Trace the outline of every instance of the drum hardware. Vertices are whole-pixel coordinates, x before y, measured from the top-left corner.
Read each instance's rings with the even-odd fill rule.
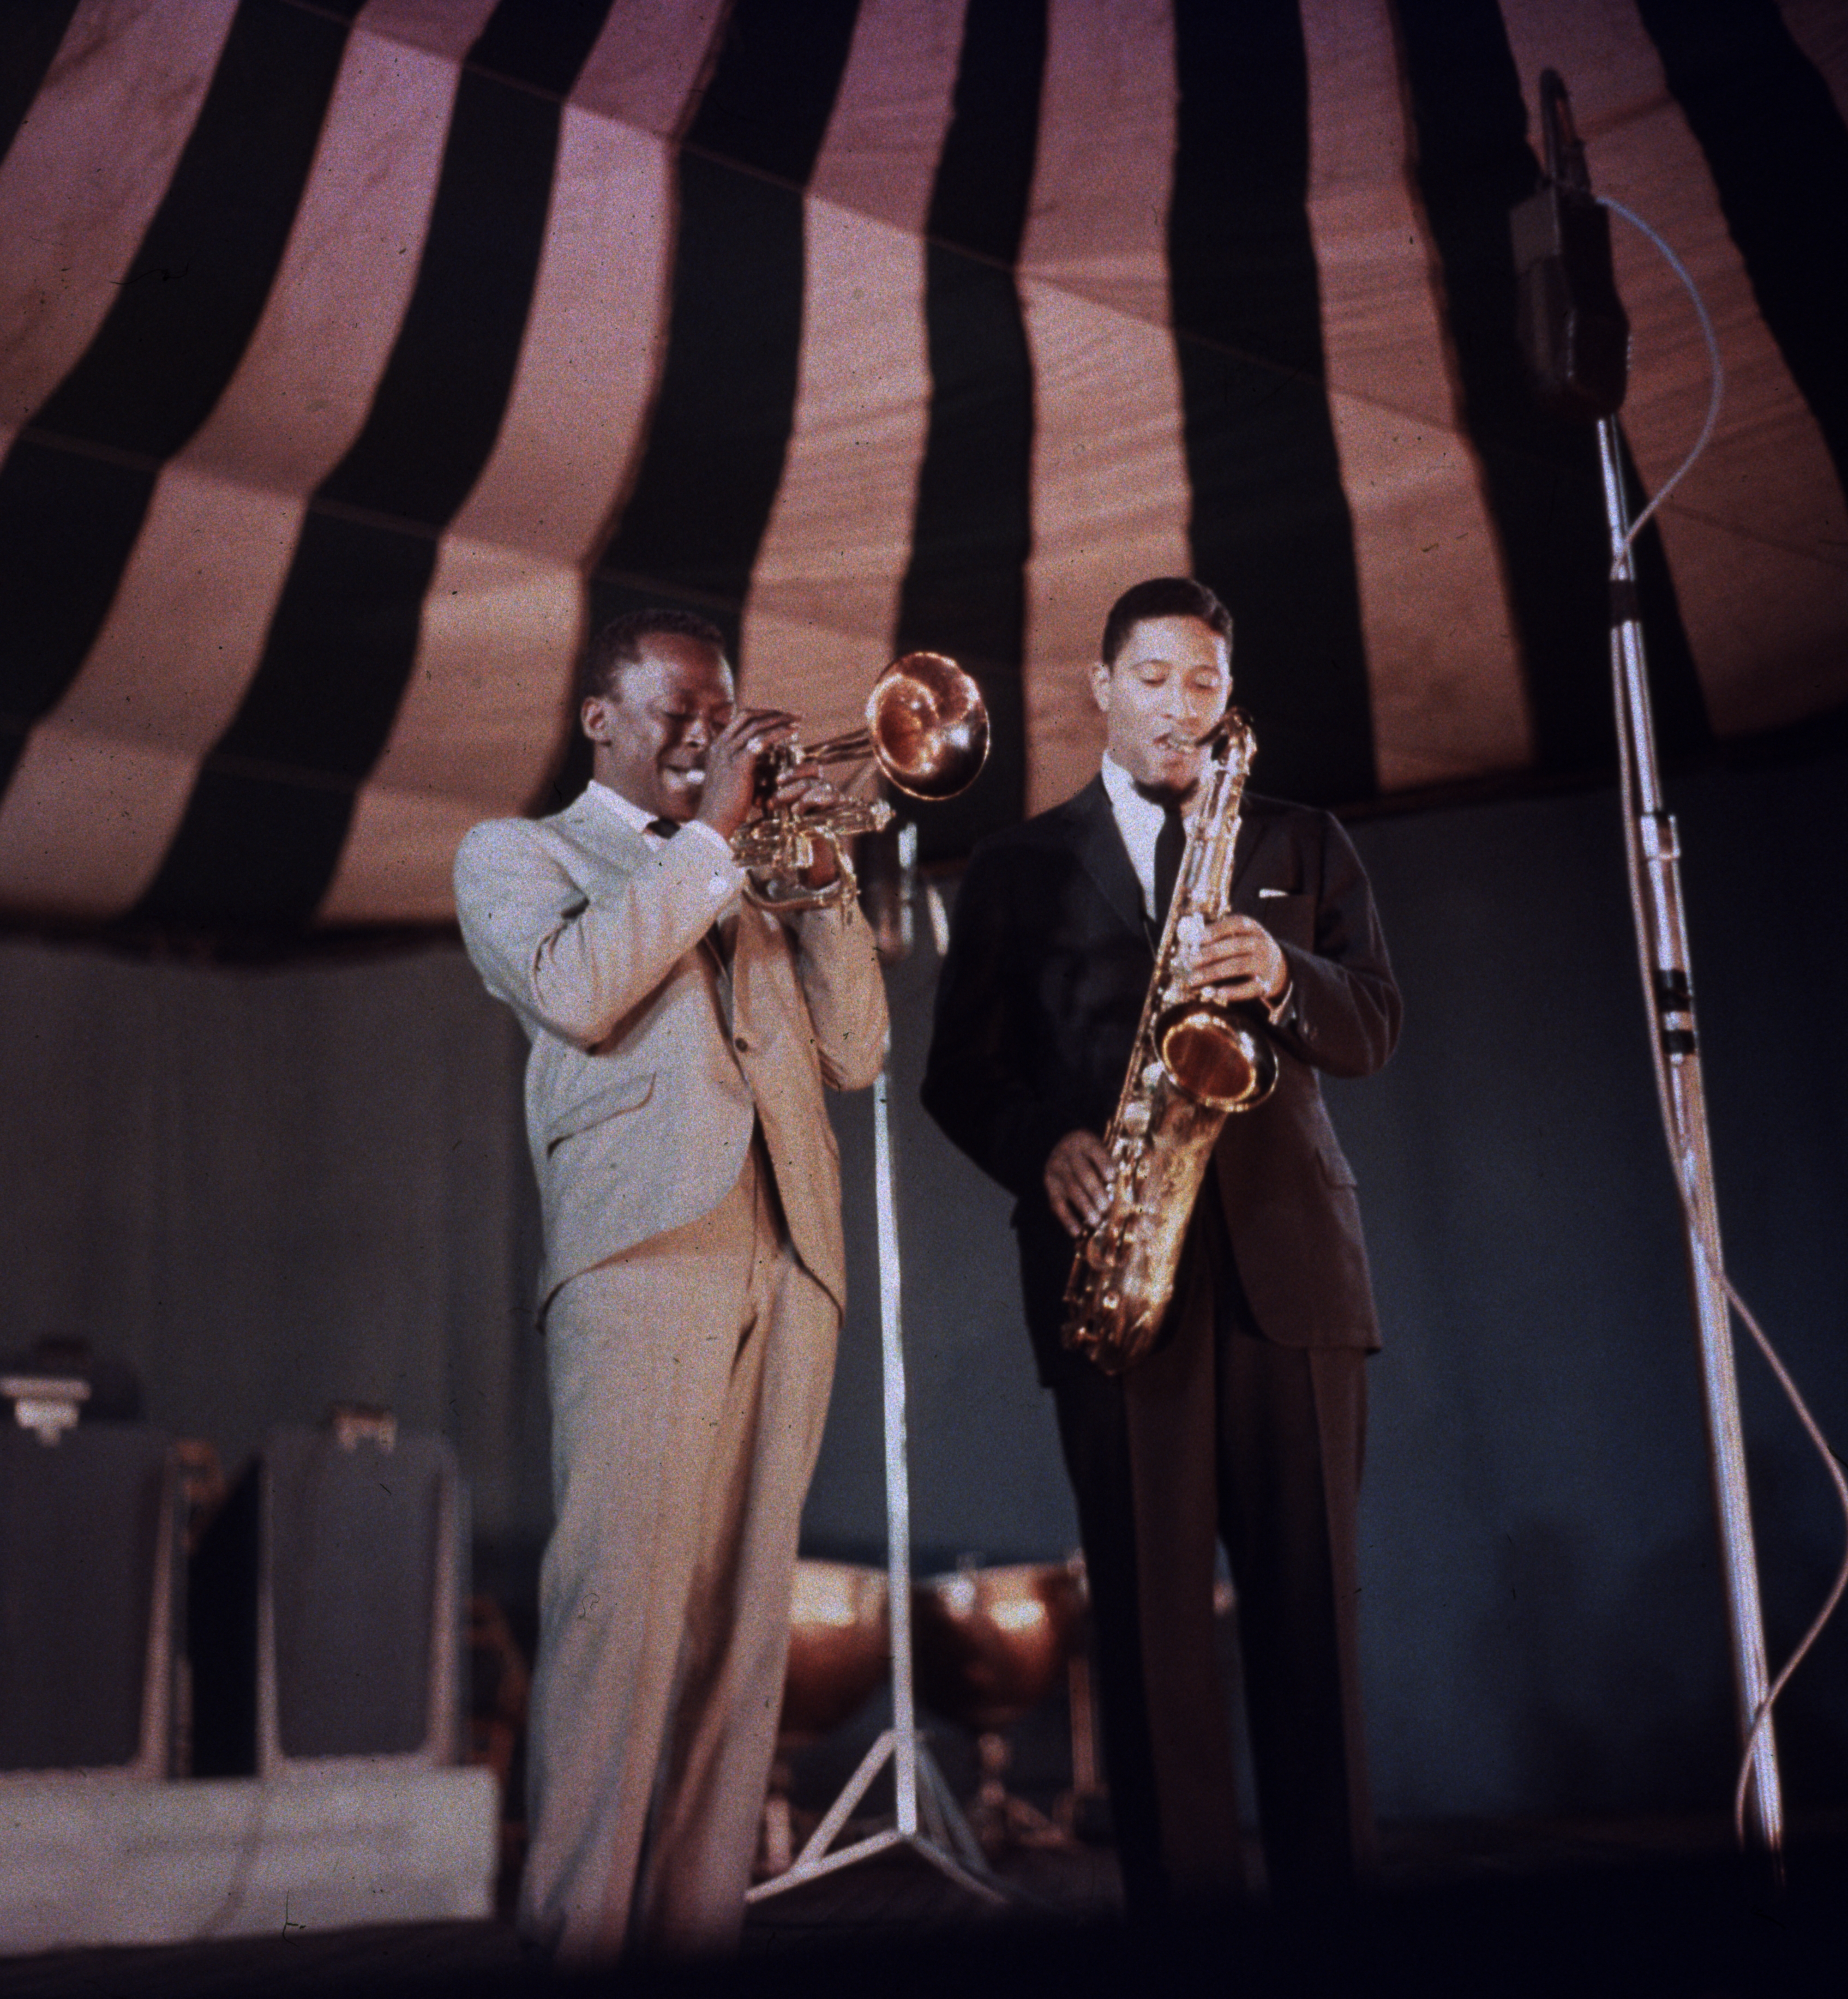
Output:
[[[1012,1755],[1005,1731],[1040,1706],[1082,1657],[1085,1601],[1081,1563],[1072,1561],[962,1570],[922,1580],[915,1587],[918,1685],[925,1706],[975,1734],[979,1779],[971,1823],[979,1844],[991,1859],[1012,1847],[1071,1850],[1075,1844],[1068,1811],[1064,1825],[1009,1789],[1005,1782]],[[1074,1793],[1081,1776],[1095,1789],[1095,1751],[1089,1771],[1080,1773],[1075,1730]]]
[[[891,1647],[886,1572],[860,1564],[802,1558],[796,1564],[790,1613],[791,1635],[774,1759],[765,1806],[757,1873],[760,1879],[780,1876],[789,1870],[795,1855],[791,1794],[794,1755],[850,1719],[875,1690],[890,1663]]]

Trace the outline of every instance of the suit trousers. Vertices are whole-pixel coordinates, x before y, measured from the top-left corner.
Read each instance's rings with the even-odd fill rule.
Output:
[[[522,1931],[567,1960],[612,1956],[628,1947],[673,1953],[725,1950],[737,1940],[780,1710],[801,1509],[819,1446],[833,1367],[839,1310],[789,1248],[760,1141],[754,1139],[739,1182],[714,1211],[569,1280],[553,1297],[546,1318],[555,1519],[542,1565],[530,1765],[531,1847],[521,1890]]]
[[[1154,1353],[1118,1377],[1075,1367],[1054,1387],[1061,1442],[1076,1497],[1093,1606],[1105,1751],[1126,1897],[1133,1914],[1158,1914],[1178,1900],[1220,1900],[1244,1890],[1230,1731],[1216,1654],[1213,1602],[1217,1541],[1224,1544],[1234,1580],[1247,1713],[1269,1886],[1278,1903],[1300,1904],[1348,1892],[1372,1871],[1372,1845],[1358,1665],[1355,1523],[1365,1420],[1365,1353],[1358,1349],[1284,1348],[1254,1335],[1216,1211],[1206,1203],[1178,1284],[1174,1332]]]

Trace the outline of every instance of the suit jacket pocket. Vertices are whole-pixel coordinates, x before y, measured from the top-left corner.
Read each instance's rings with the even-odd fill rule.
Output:
[[[594,1077],[584,1090],[553,1114],[546,1127],[545,1148],[549,1154],[565,1140],[623,1112],[634,1109],[646,1101],[652,1092],[656,1072],[649,1070]]]
[[[1253,915],[1278,941],[1306,950],[1313,949],[1315,914],[1313,898],[1306,893],[1293,892],[1258,897],[1250,906]]]

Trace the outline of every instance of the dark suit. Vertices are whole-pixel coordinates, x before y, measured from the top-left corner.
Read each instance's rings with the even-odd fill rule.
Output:
[[[1227,1120],[1196,1216],[1162,1348],[1121,1377],[1109,1377],[1061,1346],[1061,1301],[1073,1245],[1050,1211],[1042,1177],[1052,1147],[1075,1128],[1102,1132],[1117,1099],[1154,961],[1140,892],[1100,778],[1063,805],[978,847],[957,898],[924,1091],[926,1107],[957,1145],[1014,1195],[1026,1318],[1042,1378],[1054,1391],[1091,1575],[1113,1809],[1131,1902],[1157,1907],[1175,1893],[1219,1893],[1240,1881],[1229,1741],[1213,1665],[1210,1599],[1216,1533],[1233,1564],[1265,1850],[1275,1890],[1304,1893],[1366,1870],[1370,1841],[1355,1650],[1355,1515],[1365,1410],[1362,1359],[1379,1341],[1353,1178],[1325,1113],[1316,1071],[1357,1077],[1379,1066],[1394,1045],[1400,1007],[1365,875],[1347,837],[1327,814],[1247,795],[1236,851],[1232,906],[1261,922],[1281,945],[1292,979],[1289,1010],[1274,1029],[1280,1079],[1266,1103]]]

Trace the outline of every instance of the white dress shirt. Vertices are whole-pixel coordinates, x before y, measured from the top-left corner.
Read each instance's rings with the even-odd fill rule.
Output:
[[[1151,921],[1156,920],[1155,851],[1165,817],[1164,808],[1139,791],[1129,773],[1106,753],[1102,759],[1101,775],[1112,809],[1141,890],[1145,912]]]

